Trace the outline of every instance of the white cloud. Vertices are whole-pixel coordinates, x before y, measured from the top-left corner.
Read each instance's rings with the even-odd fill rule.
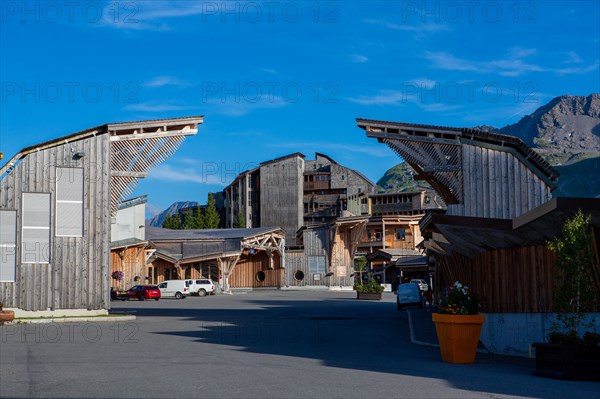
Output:
[[[449,29],[447,25],[436,23],[419,23],[415,25],[403,24],[399,24],[391,22],[381,19],[366,19],[362,21],[369,24],[381,26],[392,30],[405,31],[419,33],[428,33],[432,32],[445,31]]]
[[[154,179],[166,182],[187,182],[201,184],[226,186],[225,178],[224,180],[216,167],[214,169],[214,163],[210,163],[210,168],[201,166],[199,170],[195,168],[174,168],[167,164],[160,165],[152,170],[148,175],[148,179]]]
[[[397,105],[401,105],[413,102],[418,102],[420,98],[425,90],[430,90],[440,83],[436,81],[425,77],[421,77],[412,80],[403,82],[401,90],[387,89],[379,90],[376,94],[368,95],[362,95],[354,97],[346,98],[348,101],[363,105],[374,105],[378,106]]]
[[[273,96],[269,98],[269,96],[265,96],[257,101],[252,101],[241,98],[237,101],[233,100],[230,101],[218,99],[211,99],[206,102],[206,106],[210,108],[212,113],[231,116],[242,116],[250,113],[258,109],[272,109],[284,107],[292,103],[292,101],[288,101],[282,97]]]
[[[290,148],[296,151],[300,151],[310,145],[310,149],[314,149],[318,152],[325,152],[328,150],[349,152],[350,153],[358,153],[376,157],[393,156],[395,157],[395,154],[390,152],[385,146],[366,146],[326,142],[279,142],[277,143],[271,143],[267,144],[268,147],[277,148]]]
[[[172,29],[165,20],[192,16],[205,15],[208,19],[208,15],[214,13],[214,7],[222,3],[183,1],[144,1],[140,2],[109,3],[104,9],[102,13],[102,19],[100,25],[117,29],[167,31]]]
[[[149,81],[143,83],[143,86],[153,88],[157,88],[166,86],[187,87],[192,85],[190,82],[182,80],[176,77],[170,76],[158,76],[153,78]]]
[[[568,58],[563,62],[565,63],[570,64],[577,63],[575,64],[583,63],[583,59],[575,52],[574,51],[570,51],[566,53],[566,54]]]
[[[402,91],[392,90],[379,90],[377,94],[371,95],[363,95],[355,97],[347,98],[347,100],[361,105],[376,105],[380,106],[391,105],[402,105],[408,103],[409,95]]]
[[[483,61],[465,59],[457,57],[447,52],[435,52],[425,51],[422,56],[432,62],[432,67],[443,70],[462,71],[471,71],[486,74],[496,73],[502,76],[518,76],[532,72],[544,72],[553,73],[558,75],[587,73],[598,69],[598,62],[586,67],[559,68],[547,67],[524,61],[522,58],[528,57],[537,53],[536,49],[527,49],[515,47],[509,50],[507,58]]]
[[[369,61],[369,58],[363,55],[356,54],[352,54],[350,57],[353,63],[365,63]]]
[[[152,113],[164,112],[175,111],[182,111],[193,110],[198,111],[200,107],[188,105],[167,104],[163,103],[145,102],[147,103],[141,103],[126,105],[125,109],[129,111],[136,111]]]

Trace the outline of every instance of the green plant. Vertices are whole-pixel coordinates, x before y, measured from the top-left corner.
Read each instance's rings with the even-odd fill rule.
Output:
[[[359,280],[361,283],[363,281],[362,278],[363,273],[365,273],[367,269],[367,262],[366,257],[362,256],[354,259],[354,270],[357,274],[358,272]]]
[[[384,288],[382,285],[377,282],[374,278],[370,278],[368,282],[367,283],[363,283],[362,281],[354,285],[354,289],[358,292],[371,293],[379,293],[383,292]]]
[[[468,287],[463,285],[457,281],[449,291],[447,295],[443,297],[440,301],[438,309],[438,313],[460,315],[474,315],[478,313],[480,305],[479,300],[476,296],[470,293]]]
[[[548,242],[548,248],[557,255],[554,272],[554,309],[557,313],[556,320],[551,327],[550,341],[554,343],[584,343],[583,339],[579,337],[580,328],[591,329],[593,324],[586,320],[587,313],[593,310],[598,303],[598,292],[594,289],[595,257],[593,245],[593,234],[590,224],[591,216],[585,216],[580,209],[574,217],[566,221],[562,230],[562,236]]]

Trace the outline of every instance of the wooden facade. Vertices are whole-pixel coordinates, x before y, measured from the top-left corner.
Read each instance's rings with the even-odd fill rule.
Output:
[[[437,291],[458,281],[470,287],[472,291],[480,297],[483,311],[491,313],[533,313],[553,311],[554,282],[557,277],[554,267],[556,256],[547,248],[547,241],[559,236],[565,220],[581,209],[584,213],[592,216],[592,226],[594,230],[596,260],[594,278],[589,282],[600,292],[600,199],[579,199],[557,198],[509,223],[486,223],[486,218],[434,217],[424,224],[424,233],[428,240],[425,244],[435,256]]]
[[[186,136],[195,134],[203,117],[186,118],[103,125],[23,149],[0,169],[0,219],[3,235],[0,298],[5,307],[25,310],[84,309],[94,310],[109,308],[110,276],[110,249],[111,217],[115,216],[119,202],[133,190],[138,178],[144,177],[149,170],[173,154]],[[14,236],[14,242],[6,244],[7,236]],[[24,229],[28,240],[23,242]]]
[[[413,178],[426,181],[440,194],[448,206],[447,215],[510,219],[517,217],[530,211],[551,199],[551,191],[556,187],[557,171],[538,154],[516,137],[486,132],[474,129],[457,128],[357,119],[358,126],[364,129],[368,137],[376,138],[381,142],[386,144],[411,165],[417,173]]]
[[[283,271],[285,263],[285,242],[283,230],[275,228],[224,229],[208,230],[172,230],[153,227],[147,229],[147,238],[155,250],[149,266],[153,271],[153,282],[157,283],[169,279],[182,279],[206,277],[220,284],[224,292],[234,288],[282,287],[283,282]]]

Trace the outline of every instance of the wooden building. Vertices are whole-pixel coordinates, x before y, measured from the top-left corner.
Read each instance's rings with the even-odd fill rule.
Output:
[[[244,217],[246,227],[256,227],[279,226],[286,231],[286,240],[288,245],[296,245],[296,232],[304,225],[326,223],[340,217],[345,209],[348,196],[364,192],[369,193],[374,192],[375,184],[358,172],[340,165],[325,154],[316,153],[315,160],[306,160],[302,153],[295,153],[262,163],[256,168],[242,173],[224,190],[225,200],[226,227],[232,227],[237,213],[241,213]]]
[[[139,178],[145,177],[148,171],[171,156],[188,136],[195,134],[204,117],[184,118],[110,124],[102,125],[25,148],[8,161],[0,170],[0,300],[6,307],[30,311],[63,309],[98,310],[109,308],[111,223],[116,216],[120,202],[132,193]]]
[[[455,217],[438,214],[432,214],[422,220],[421,224],[427,245],[435,254],[437,273],[441,288],[450,286],[456,281],[462,281],[481,297],[482,310],[491,313],[528,313],[553,311],[552,303],[553,293],[553,265],[556,259],[554,254],[547,247],[547,242],[560,235],[565,221],[579,210],[592,217],[591,222],[596,240],[596,257],[600,252],[600,199],[559,198],[551,200],[531,211],[511,220],[470,217]],[[597,264],[596,279],[590,282],[600,291],[600,264]]]
[[[147,226],[146,237],[153,252],[150,259],[149,274],[155,284],[171,279],[191,279],[205,277],[221,284],[223,290],[228,291],[232,288],[258,288],[265,287],[278,288],[282,286],[285,263],[285,236],[283,230],[278,228],[219,229],[189,230],[173,230]]]
[[[318,225],[305,226],[298,230],[298,246],[288,248],[286,255],[285,287],[318,287],[332,289],[351,289],[354,283],[354,259],[360,238],[363,235],[368,217],[355,217],[353,218],[338,218],[331,222]]]
[[[448,205],[447,212],[428,212],[418,224],[424,239],[423,244],[434,265],[436,293],[458,281],[468,286],[481,300],[482,311],[487,315],[480,338],[489,350],[500,353],[527,355],[530,343],[545,341],[553,321],[553,289],[555,256],[547,249],[547,241],[559,235],[565,220],[581,209],[586,214],[591,214],[595,237],[597,256],[600,221],[600,199],[551,198],[551,191],[555,188],[558,172],[518,138],[470,129],[452,128],[358,119],[358,125],[367,131],[367,136],[375,138],[389,146],[408,162],[418,173],[415,178],[425,180],[438,191]],[[600,265],[597,264],[593,285],[600,291]],[[597,313],[595,324],[600,327],[600,318]]]
[[[417,173],[413,179],[427,181],[441,196],[447,206],[447,215],[508,219],[514,218],[534,209],[550,199],[558,173],[550,164],[518,138],[474,129],[445,127],[427,125],[357,119],[358,126],[366,131],[367,136],[386,144],[408,163]]]

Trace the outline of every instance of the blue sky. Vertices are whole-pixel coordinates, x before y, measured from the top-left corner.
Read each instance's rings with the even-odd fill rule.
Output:
[[[313,159],[315,151],[325,153],[344,165],[359,170],[375,182],[400,159],[385,146],[365,137],[354,121],[356,117],[453,126],[492,125],[498,127],[513,123],[554,97],[562,94],[585,95],[600,91],[600,9],[597,1],[452,2],[390,1],[259,2],[189,1],[34,2],[6,1],[0,2],[0,78],[2,85],[0,108],[0,149],[5,155],[4,163],[23,147],[104,123],[203,114],[206,120],[195,137],[189,138],[173,158],[152,171],[138,186],[134,195],[148,194],[150,205],[163,209],[178,200],[206,201],[207,192],[222,190],[239,172],[267,160],[298,151]]]

